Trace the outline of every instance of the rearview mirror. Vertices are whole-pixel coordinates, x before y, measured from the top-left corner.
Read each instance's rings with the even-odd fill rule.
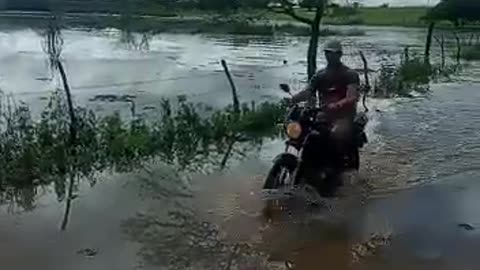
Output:
[[[281,89],[285,92],[289,94],[291,93],[290,88],[288,84],[281,84],[279,85]]]

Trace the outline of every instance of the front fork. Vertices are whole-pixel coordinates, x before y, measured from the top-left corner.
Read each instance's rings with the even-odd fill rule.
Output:
[[[330,159],[329,155],[325,155],[328,151],[328,145],[323,143],[328,139],[320,136],[324,135],[316,131],[313,131],[307,135],[303,142],[302,146],[298,152],[298,161],[297,166],[292,176],[294,184],[297,185],[304,181],[313,185],[319,184],[317,181],[323,181],[327,176],[327,171],[324,170],[330,167],[329,160]]]
[[[291,184],[294,186],[301,184],[302,180],[305,179],[306,164],[303,159],[304,149],[304,145],[306,141],[309,138],[306,138],[303,143],[301,147],[299,147],[295,144],[291,142],[286,142],[285,151],[287,153],[293,154],[297,156],[297,160],[298,160],[297,164],[291,176]]]
[[[302,149],[304,148],[298,148],[295,143],[290,142],[292,141],[287,141],[285,144],[285,153],[293,154],[293,155],[297,156],[297,160],[298,160],[297,164],[293,172],[290,177],[291,177],[291,181],[290,182],[292,186],[297,186],[300,182],[300,178],[301,174],[299,174],[299,171],[302,170],[303,164],[301,156],[302,156]]]

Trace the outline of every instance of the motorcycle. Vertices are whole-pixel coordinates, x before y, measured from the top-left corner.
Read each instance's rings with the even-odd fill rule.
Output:
[[[325,116],[325,106],[319,106],[306,103],[294,105],[290,107],[283,125],[284,131],[287,137],[285,151],[276,157],[263,186],[264,190],[279,189],[285,187],[294,187],[303,183],[307,183],[316,188],[321,195],[329,194],[333,188],[341,184],[335,179],[341,172],[352,169],[358,171],[360,164],[360,156],[359,151],[368,141],[365,131],[365,127],[368,122],[368,118],[365,113],[361,112],[357,114],[354,120],[353,140],[348,149],[347,154],[340,156],[339,157],[329,143],[330,125]],[[288,85],[283,84],[279,87],[285,92],[292,95]]]

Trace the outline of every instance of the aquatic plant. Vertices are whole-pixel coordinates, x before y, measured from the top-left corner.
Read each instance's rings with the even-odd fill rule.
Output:
[[[429,63],[425,63],[421,57],[417,55],[410,55],[407,47],[403,56],[399,64],[391,63],[382,63],[379,73],[375,81],[374,90],[374,95],[377,97],[385,97],[385,98],[397,96],[410,96],[412,91],[424,92],[428,90],[431,79],[441,74],[442,68],[434,66]]]
[[[33,120],[29,107],[23,103],[14,104],[13,98],[0,94],[0,190],[5,190],[12,187],[19,188],[41,185],[54,184],[59,200],[65,198],[65,181],[72,175],[89,180],[97,172],[109,169],[117,171],[129,171],[146,161],[155,158],[186,171],[195,171],[203,169],[207,162],[216,167],[225,162],[226,149],[234,150],[233,143],[255,146],[262,136],[273,136],[276,131],[276,125],[284,115],[284,109],[279,105],[271,103],[263,103],[258,106],[243,104],[240,113],[235,113],[231,106],[217,111],[201,113],[201,104],[190,103],[185,97],[179,97],[174,107],[168,99],[161,102],[160,111],[156,121],[148,121],[140,116],[128,121],[123,120],[118,113],[100,118],[96,116],[93,112],[79,106],[75,107],[77,138],[76,144],[70,144],[70,120],[64,92],[58,91],[53,94],[38,121]]]

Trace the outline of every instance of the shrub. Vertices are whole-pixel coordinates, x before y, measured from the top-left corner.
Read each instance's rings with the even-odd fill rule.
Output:
[[[375,96],[380,97],[409,96],[412,91],[424,92],[428,89],[428,85],[433,74],[434,70],[430,64],[425,64],[421,58],[416,56],[409,57],[407,53],[399,65],[388,63],[381,64],[380,72],[376,80],[374,88]]]
[[[80,107],[76,108],[77,127],[77,140],[75,145],[71,145],[70,136],[70,121],[62,92],[57,92],[52,96],[39,121],[34,121],[27,105],[21,103],[16,107],[11,100],[1,96],[0,111],[0,190],[10,187],[28,187],[33,185],[54,183],[58,198],[63,199],[65,195],[65,180],[72,175],[89,178],[95,173],[108,169],[119,171],[131,170],[150,158],[158,158],[167,163],[177,165],[184,170],[195,170],[200,166],[213,160],[205,158],[216,153],[222,153],[232,141],[243,141],[254,145],[261,136],[272,136],[276,131],[276,123],[283,118],[284,108],[274,103],[263,103],[256,107],[243,104],[240,114],[234,113],[231,106],[221,110],[215,111],[208,115],[202,115],[199,110],[200,105],[188,102],[184,97],[179,97],[174,110],[168,100],[163,100],[160,105],[160,114],[157,121],[149,122],[137,117],[130,121],[124,121],[118,113],[102,118],[96,117],[92,112]]]
[[[480,60],[480,44],[476,44],[478,45],[467,46],[469,47],[464,48],[462,54],[461,53],[462,58],[469,61]]]

